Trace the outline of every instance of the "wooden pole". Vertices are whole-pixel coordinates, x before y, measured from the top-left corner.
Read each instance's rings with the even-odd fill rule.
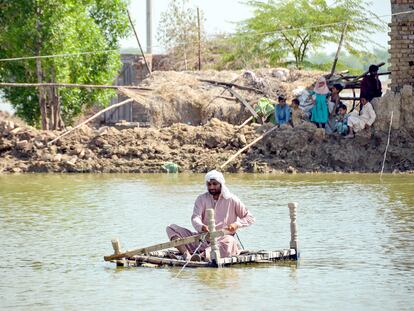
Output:
[[[298,204],[296,203],[288,203],[288,206],[290,214],[290,220],[291,220],[290,224],[291,238],[290,243],[290,247],[291,249],[295,249],[298,257],[299,257],[299,247],[297,229],[297,225],[296,221],[297,217],[297,210]]]
[[[85,121],[76,126],[70,130],[65,132],[57,137],[51,141],[47,143],[48,146],[52,144],[59,139],[67,135],[77,129],[96,118],[97,117],[103,113],[107,111],[121,106],[130,102],[135,101],[132,99],[128,99],[124,101],[114,105],[108,107],[100,111]]]
[[[239,126],[238,125],[237,130],[239,130],[245,126],[251,121],[252,121],[253,117],[254,116],[251,116]]]
[[[121,245],[119,239],[114,238],[114,239],[111,240],[112,246],[114,250],[114,254],[118,254],[121,253]],[[124,262],[121,260],[117,260],[116,263],[117,266],[124,266]]]
[[[220,167],[220,169],[222,169],[244,151],[249,148],[253,145],[278,128],[278,126],[277,125],[270,129],[262,135],[254,140],[254,141],[250,143],[241,149],[235,154],[231,157],[223,164]]]
[[[121,86],[107,85],[99,85],[79,84],[57,83],[12,83],[0,82],[0,87],[58,87],[79,88],[87,88],[108,89],[119,89]],[[151,88],[147,88],[136,86],[122,86],[123,88],[131,89],[135,89],[147,91],[151,91],[152,89]]]
[[[220,251],[215,238],[211,238],[213,239],[210,239],[211,251],[211,261],[213,265],[217,267],[221,267],[220,252]],[[210,208],[209,208],[205,211],[207,212],[208,228],[210,233],[214,233],[215,231],[215,213],[214,209]]]
[[[255,110],[252,107],[241,95],[236,92],[230,87],[227,87],[228,91],[240,101],[250,112],[256,119],[258,121],[259,121],[259,117]]]
[[[137,34],[131,18],[130,15],[129,10],[127,10],[127,13],[128,17],[131,27],[132,28],[138,44],[140,50],[142,55],[147,69],[150,76],[152,76],[152,73],[148,64],[144,53]]]
[[[264,92],[258,89],[250,87],[242,86],[237,84],[226,82],[219,81],[206,79],[198,79],[199,81],[204,82],[210,83],[214,85],[222,86],[233,87],[233,86],[240,89],[245,90],[252,91],[260,94],[264,94]]]
[[[331,77],[334,74],[336,67],[339,56],[340,50],[341,50],[345,35],[346,30],[348,25],[348,22],[346,22],[343,29],[340,40],[337,51],[335,57],[332,67],[330,75]]]
[[[201,68],[201,31],[200,16],[199,7],[197,7],[197,13],[198,31],[198,69],[200,72]]]

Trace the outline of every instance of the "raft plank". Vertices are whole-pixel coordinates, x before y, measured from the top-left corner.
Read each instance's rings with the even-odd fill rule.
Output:
[[[173,241],[158,244],[142,248],[135,249],[120,253],[107,256],[103,256],[105,261],[110,261],[115,259],[119,259],[131,257],[135,255],[143,254],[147,254],[157,250],[161,250],[169,248],[196,242],[206,239],[208,240],[223,236],[229,232],[226,229],[220,230],[210,233],[203,233],[180,239],[172,240]]]

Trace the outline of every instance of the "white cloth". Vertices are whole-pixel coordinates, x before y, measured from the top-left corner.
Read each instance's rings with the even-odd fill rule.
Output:
[[[351,114],[348,119],[348,125],[352,127],[355,132],[357,132],[365,128],[366,123],[370,126],[373,124],[376,118],[376,114],[370,102],[367,102],[363,107],[360,115],[357,115]]]
[[[224,177],[222,173],[216,170],[212,170],[205,175],[205,181],[206,183],[214,179],[215,180],[221,184],[221,192],[222,196],[226,199],[229,199],[232,195],[228,188],[226,186]]]
[[[329,93],[329,89],[327,85],[326,80],[324,77],[320,77],[316,83],[314,90],[315,93],[320,94],[327,94]],[[322,83],[324,84],[320,86],[319,84],[323,84]]]

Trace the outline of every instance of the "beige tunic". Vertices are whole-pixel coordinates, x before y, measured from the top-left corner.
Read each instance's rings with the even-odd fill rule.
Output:
[[[376,118],[376,114],[371,104],[372,103],[367,102],[363,107],[362,111],[360,115],[353,115],[351,114],[348,119],[348,126],[350,126],[355,130],[353,131],[357,132],[365,128],[366,123],[370,126],[373,124]]]

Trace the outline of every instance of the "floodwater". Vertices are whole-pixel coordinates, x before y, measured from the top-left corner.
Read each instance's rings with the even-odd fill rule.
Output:
[[[290,238],[287,202],[299,202],[298,223],[301,257],[299,264],[249,266],[219,269],[186,269],[176,278],[179,268],[116,268],[113,264],[104,262],[102,256],[112,254],[111,238],[119,237],[124,249],[146,246],[166,241],[165,226],[171,222],[189,227],[193,201],[204,189],[202,175],[68,175],[0,175],[0,226],[2,259],[0,263],[0,310],[11,310],[237,310],[414,310],[414,176],[400,176],[386,175],[381,183],[378,175],[292,175],[288,176],[266,175],[228,175],[228,187],[242,199],[256,217],[258,223],[238,233],[244,245],[248,249],[278,249],[288,247]]]

